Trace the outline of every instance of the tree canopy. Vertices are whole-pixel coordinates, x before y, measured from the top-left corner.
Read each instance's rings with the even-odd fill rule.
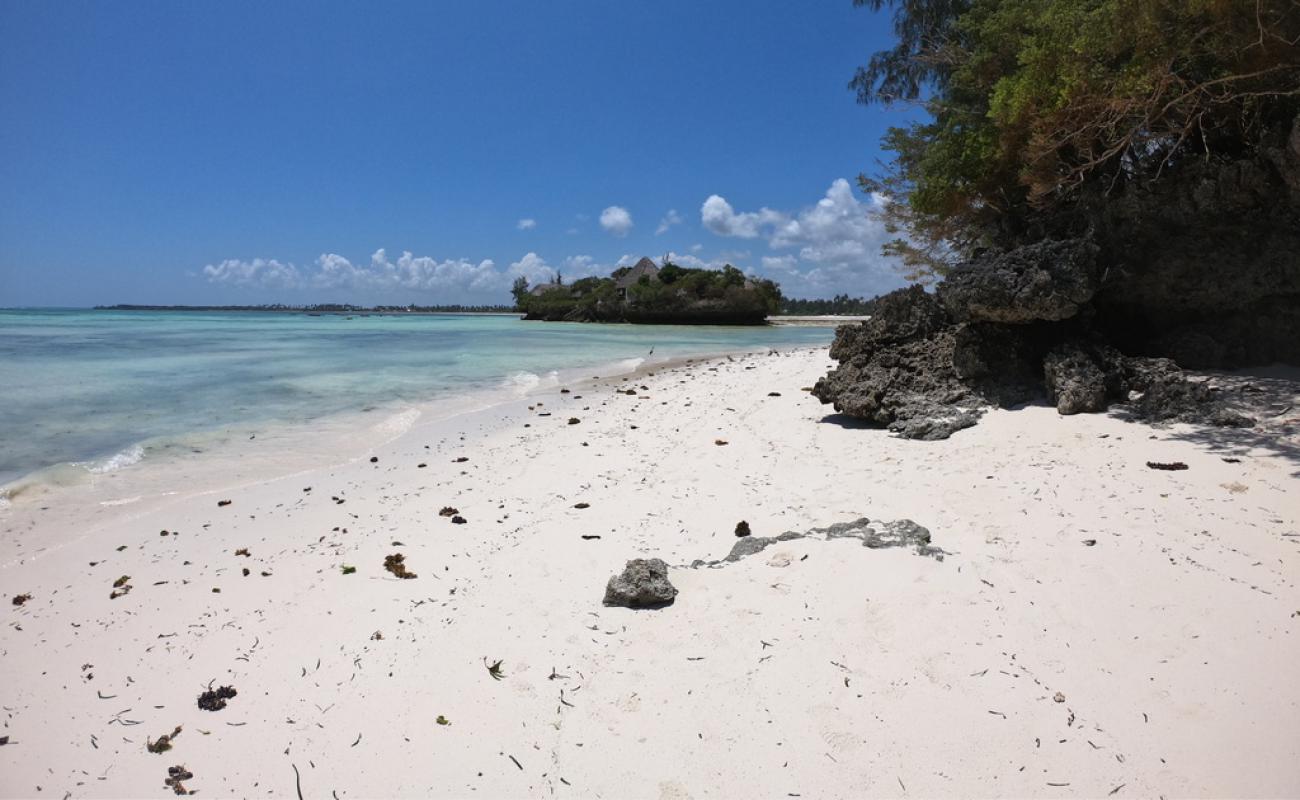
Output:
[[[1216,155],[1242,156],[1290,125],[1300,108],[1300,7],[1296,0],[854,0],[856,6],[891,10],[897,41],[894,48],[874,54],[849,83],[860,103],[918,103],[929,119],[889,131],[883,144],[892,159],[877,172],[859,177],[862,188],[890,198],[883,213],[891,232],[902,234],[884,249],[901,258],[914,277],[942,273],[948,264],[982,246],[1007,243],[1023,233],[1033,220],[1069,207],[1086,190],[1113,191],[1131,182],[1155,180],[1193,159]]]

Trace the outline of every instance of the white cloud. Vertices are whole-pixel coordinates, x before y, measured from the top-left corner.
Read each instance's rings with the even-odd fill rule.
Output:
[[[655,232],[656,235],[660,235],[666,232],[672,227],[682,223],[683,219],[679,213],[674,209],[670,209],[667,213],[661,220]]]
[[[512,282],[515,277],[526,277],[531,285],[550,282],[554,278],[555,270],[537,253],[530,251],[519,260],[510,264],[507,274]]]
[[[742,238],[755,238],[761,235],[764,226],[779,224],[787,218],[783,215],[766,207],[757,212],[736,213],[730,204],[722,197],[715,194],[706,199],[701,208],[701,221],[706,228],[718,235]]]
[[[202,273],[210,283],[246,288],[264,288],[295,289],[308,294],[329,291],[347,291],[358,300],[375,297],[408,299],[411,292],[436,294],[439,301],[454,302],[466,297],[493,294],[508,287],[508,281],[491,259],[475,262],[464,259],[439,260],[404,252],[396,259],[390,259],[383,248],[371,255],[369,262],[355,263],[340,254],[324,253],[309,267],[301,268],[272,259],[228,260],[204,267]]]
[[[228,259],[214,265],[210,264],[205,266],[202,272],[209,282],[228,284],[241,287],[276,288],[294,288],[300,285],[301,277],[297,268],[292,263],[283,263],[273,259],[256,258],[250,261]]]
[[[599,220],[603,229],[617,237],[624,237],[630,232],[634,225],[631,215],[626,209],[620,206],[611,206],[606,208],[601,212]]]
[[[516,224],[517,230],[523,231],[535,229],[537,226],[536,220],[532,218],[521,218]]]
[[[559,265],[553,265],[535,252],[529,252],[518,261],[511,263],[506,273],[506,284],[512,282],[516,277],[523,276],[533,285],[552,282],[557,272],[561,273],[566,283],[578,279],[595,275],[607,275],[613,268],[599,263],[590,255],[578,255],[566,257]]]
[[[779,281],[789,296],[826,296],[842,292],[853,294],[874,295],[903,285],[894,264],[880,254],[880,246],[891,238],[881,221],[870,213],[884,203],[882,198],[874,195],[864,202],[855,197],[848,181],[838,178],[816,204],[793,213],[764,208],[753,212],[737,212],[721,195],[711,195],[701,207],[701,221],[706,228],[720,236],[747,239],[765,239],[773,254],[760,257],[761,272]]]

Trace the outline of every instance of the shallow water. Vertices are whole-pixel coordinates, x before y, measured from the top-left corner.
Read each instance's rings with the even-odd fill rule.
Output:
[[[329,417],[370,410],[400,409],[408,404],[453,403],[473,393],[519,394],[600,368],[608,373],[633,369],[644,360],[765,348],[828,344],[833,334],[829,328],[596,325],[524,322],[513,316],[428,315],[382,316],[239,313],[0,310],[0,487],[41,469],[70,483],[78,476],[109,473],[155,455],[202,451],[207,441],[264,433],[269,426],[296,426]],[[406,418],[395,412],[383,423],[399,429]]]

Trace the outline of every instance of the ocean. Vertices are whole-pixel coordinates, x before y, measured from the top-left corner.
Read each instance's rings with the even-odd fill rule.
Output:
[[[155,457],[177,458],[208,451],[216,443],[300,437],[325,431],[342,431],[379,418],[381,429],[402,427],[420,413],[484,405],[573,379],[631,371],[644,363],[685,356],[829,344],[831,328],[784,326],[752,327],[654,326],[525,322],[511,315],[310,315],[295,313],[44,310],[0,310],[0,499],[36,478],[66,485],[116,471]]]

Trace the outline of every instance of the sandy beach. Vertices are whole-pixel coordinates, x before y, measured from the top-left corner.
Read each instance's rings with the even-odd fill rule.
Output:
[[[1145,426],[1105,413],[1061,418],[1050,406],[990,412],[979,425],[942,442],[907,441],[836,417],[805,391],[831,365],[824,347],[660,365],[631,376],[577,382],[412,429],[382,446],[281,478],[179,493],[149,507],[12,507],[0,519],[0,579],[5,591],[0,793],[8,797],[167,797],[168,767],[185,766],[184,788],[209,797],[604,797],[608,798],[933,796],[1099,797],[1300,796],[1300,504],[1300,448],[1294,407],[1245,432]],[[662,557],[679,592],[674,605],[652,611],[602,606],[605,582],[631,558]],[[817,532],[859,519],[912,521],[931,532],[932,556]],[[691,567],[727,556],[743,519],[757,538],[807,532],[730,563]],[[198,708],[199,694],[227,685],[238,692],[217,712]],[[414,580],[385,571],[385,557],[400,553]],[[167,753],[146,746],[180,726]],[[1269,390],[1295,401],[1294,385],[1277,381]],[[1151,470],[1146,462],[1186,463],[1182,471]]]

